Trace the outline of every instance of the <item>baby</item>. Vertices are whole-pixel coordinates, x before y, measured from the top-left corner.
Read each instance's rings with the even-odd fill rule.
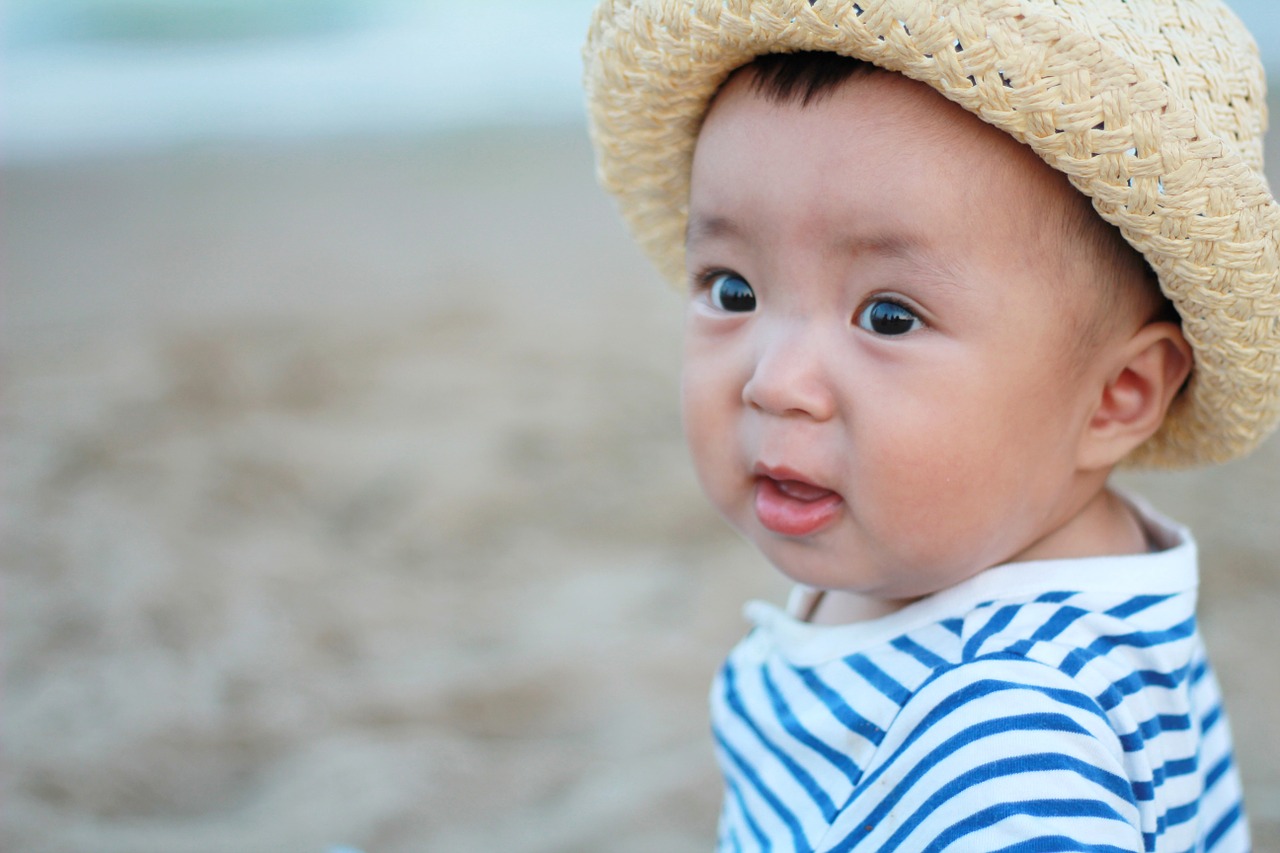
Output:
[[[1280,415],[1280,213],[1261,176],[1262,76],[1249,37],[1220,3],[1161,0],[891,0],[622,2],[602,3],[586,48],[588,94],[602,178],[655,262],[689,290],[682,389],[686,433],[701,485],[722,516],[798,586],[787,609],[752,604],[755,629],[731,654],[712,689],[714,733],[726,787],[719,837],[721,850],[1248,850],[1249,841],[1228,726],[1195,623],[1196,551],[1188,531],[1107,485],[1119,463],[1174,466],[1233,458],[1257,445]]]

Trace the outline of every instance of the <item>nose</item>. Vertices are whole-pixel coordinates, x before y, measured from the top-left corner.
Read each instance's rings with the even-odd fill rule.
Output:
[[[829,363],[831,355],[819,332],[806,323],[784,330],[778,330],[761,344],[752,373],[743,387],[742,402],[749,407],[775,416],[801,416],[820,421],[831,419],[837,410]]]

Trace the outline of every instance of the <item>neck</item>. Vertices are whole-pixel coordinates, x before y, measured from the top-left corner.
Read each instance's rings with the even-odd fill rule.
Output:
[[[842,590],[821,591],[807,614],[801,614],[802,618],[812,624],[825,625],[842,625],[879,618],[895,612],[912,601],[912,599],[886,600]]]
[[[1106,486],[1098,490],[1083,506],[1063,523],[1026,548],[1009,558],[1006,562],[1130,555],[1144,553],[1151,549],[1151,543],[1142,524],[1130,506]]]
[[[1056,559],[1075,559],[1091,557],[1141,554],[1152,550],[1153,545],[1142,523],[1131,507],[1104,484],[1078,511],[1048,534],[1005,561],[1009,563]],[[806,616],[807,621],[816,624],[840,625],[877,618],[890,614],[910,603],[913,599],[885,600],[846,591],[834,590],[822,593]]]

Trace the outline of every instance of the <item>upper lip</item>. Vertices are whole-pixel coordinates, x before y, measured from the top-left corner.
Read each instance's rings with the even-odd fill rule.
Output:
[[[753,468],[753,474],[757,477],[762,477],[781,482],[792,481],[819,488],[829,488],[824,485],[805,475],[787,466],[771,466],[759,461]]]

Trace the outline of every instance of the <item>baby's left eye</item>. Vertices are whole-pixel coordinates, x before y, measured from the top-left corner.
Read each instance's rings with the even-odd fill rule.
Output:
[[[891,336],[903,335],[923,327],[923,322],[915,313],[900,303],[884,299],[877,299],[869,303],[857,316],[856,321],[859,327],[880,335]]]

